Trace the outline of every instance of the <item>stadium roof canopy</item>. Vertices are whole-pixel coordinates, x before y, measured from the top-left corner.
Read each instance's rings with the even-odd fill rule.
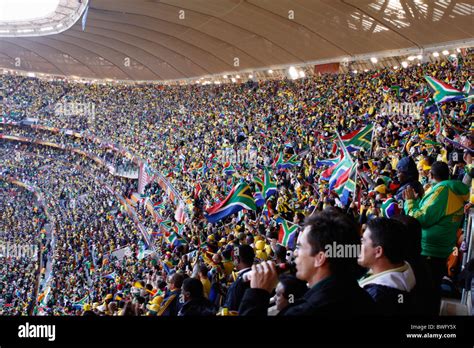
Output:
[[[0,67],[42,73],[103,79],[134,80],[176,80],[276,67],[321,63],[368,58],[375,55],[388,56],[410,50],[419,54],[442,44],[459,45],[454,47],[474,46],[474,0],[90,0],[84,31],[83,21],[77,18],[75,24],[60,33],[42,36],[0,37]],[[73,0],[83,7],[87,0]],[[55,18],[61,17],[60,4]],[[5,27],[0,21],[0,36]]]

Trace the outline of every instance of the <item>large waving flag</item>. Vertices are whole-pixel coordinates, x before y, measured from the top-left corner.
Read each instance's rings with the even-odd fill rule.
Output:
[[[165,232],[165,237],[166,241],[174,247],[178,246],[182,244],[185,244],[185,240],[176,233],[177,232],[172,231],[169,231]]]
[[[333,164],[333,165],[322,172],[320,176],[320,180],[329,181],[333,173],[338,167],[341,161],[343,161],[345,156],[347,156],[347,154],[343,152],[343,153],[339,154],[341,155],[337,158],[337,162]]]
[[[237,184],[231,191],[227,197],[222,201],[208,209],[206,211],[205,217],[209,222],[214,223],[219,221],[228,216],[236,213],[243,209],[252,210],[256,210],[256,205],[254,199],[251,194],[249,185],[242,181]]]
[[[373,128],[373,124],[369,124],[363,128],[354,131],[341,137],[344,144],[349,152],[358,151],[362,150],[369,151],[371,147],[372,142]]]
[[[333,166],[339,162],[340,158],[341,157],[337,157],[333,158],[324,160],[317,160],[316,163],[316,168],[318,168],[324,165],[327,166]]]
[[[272,180],[271,174],[267,168],[265,168],[264,171],[265,172],[264,177],[263,187],[264,189],[264,195],[265,199],[267,199],[272,195],[276,194],[277,192],[277,188],[276,181]]]
[[[347,178],[350,174],[351,169],[353,165],[353,162],[351,158],[347,156],[345,156],[343,160],[338,164],[336,169],[333,172],[329,180],[329,189],[332,190],[339,186],[341,180],[347,180]]]
[[[164,221],[160,221],[160,226],[162,226],[166,231],[170,231],[173,227],[173,222],[170,220],[162,220]]]
[[[281,221],[279,233],[278,242],[284,246],[290,249],[293,249],[296,243],[296,236],[298,229],[298,225],[290,223],[290,222],[286,220],[282,220],[284,221]]]
[[[355,189],[355,183],[354,170],[356,166],[349,153],[342,142],[339,140],[340,147],[342,151],[341,158],[339,162],[335,165],[331,167],[324,171],[321,175],[320,180],[324,180],[329,181],[329,190],[335,190],[341,197],[341,201],[347,201],[348,195],[351,191],[352,193]],[[354,189],[349,185],[345,191],[344,187],[349,178],[353,178],[354,184]]]
[[[277,169],[285,169],[300,165],[301,162],[297,160],[297,155],[293,155],[291,158],[286,161],[284,160],[284,156],[282,152],[280,152],[280,153],[276,158],[273,164],[274,168],[276,166]]]
[[[339,162],[331,167],[327,169],[321,174],[320,179],[321,180],[329,181],[329,188],[332,190],[335,186],[339,178],[343,176],[347,175],[354,163],[349,153],[344,144],[341,140],[338,140],[339,146],[341,150],[341,154]]]
[[[350,193],[354,193],[356,188],[357,163],[354,163],[348,170],[338,177],[334,186],[334,190],[338,195],[343,205],[346,206],[348,203]]]
[[[430,76],[426,75],[425,78],[430,88],[433,92],[433,98],[434,102],[438,104],[446,102],[464,99],[464,93],[448,84]]]

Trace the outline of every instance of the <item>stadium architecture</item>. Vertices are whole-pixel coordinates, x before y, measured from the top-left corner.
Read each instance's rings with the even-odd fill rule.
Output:
[[[0,316],[316,316],[323,318],[446,316],[472,316],[474,184],[473,59],[474,35],[473,0],[2,0],[0,8]],[[39,332],[31,320],[25,327]]]

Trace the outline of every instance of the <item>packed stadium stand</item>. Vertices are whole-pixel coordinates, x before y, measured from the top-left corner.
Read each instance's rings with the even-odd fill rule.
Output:
[[[82,20],[58,31],[35,29],[29,37],[18,27],[40,25],[30,18],[3,35],[0,21],[1,112],[0,127],[0,315],[77,316],[358,316],[471,315],[474,197],[474,122],[472,1],[207,1],[73,1]],[[58,22],[59,13],[44,20]]]

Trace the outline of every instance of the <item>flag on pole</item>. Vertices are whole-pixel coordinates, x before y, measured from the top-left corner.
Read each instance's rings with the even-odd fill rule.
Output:
[[[278,242],[284,246],[290,249],[293,249],[296,243],[296,236],[298,229],[298,225],[290,223],[289,221],[282,219],[282,221],[280,224],[280,228],[279,233]]]
[[[253,181],[255,184],[255,191],[253,195],[257,207],[263,206],[265,202],[265,198],[263,197],[264,187],[264,181],[256,176],[254,176]]]
[[[272,177],[268,169],[266,167],[264,170],[265,174],[264,175],[264,180],[263,184],[264,188],[264,195],[265,199],[267,199],[271,196],[277,193],[277,188],[276,181],[272,179]]]
[[[433,99],[436,104],[444,103],[446,102],[464,99],[464,93],[448,84],[430,76],[426,75],[425,78],[429,86],[433,93]]]
[[[285,169],[300,165],[301,162],[297,160],[297,155],[293,155],[291,158],[286,161],[284,160],[284,156],[282,152],[280,152],[280,153],[276,158],[273,164],[274,168],[276,166],[277,169]]]
[[[346,178],[350,173],[350,171],[354,163],[348,151],[345,147],[341,139],[339,139],[339,145],[342,151],[341,158],[339,162],[335,165],[327,169],[321,174],[320,179],[321,180],[329,181],[329,189],[332,190],[340,180],[344,180],[340,177]]]
[[[360,129],[354,131],[341,137],[344,144],[349,152],[364,150],[365,151],[369,151],[371,147],[372,142],[373,128],[374,130],[373,124],[368,124],[368,125]]]
[[[174,247],[184,244],[186,244],[185,243],[184,239],[179,236],[176,232],[172,231],[169,231],[165,232],[165,240],[170,244]]]
[[[333,158],[324,160],[317,160],[316,163],[316,168],[318,168],[322,166],[333,166],[339,162],[340,158],[341,157],[337,157]]]
[[[345,172],[337,178],[336,182],[334,185],[334,190],[338,195],[342,203],[345,207],[348,203],[350,193],[354,194],[356,189],[356,185],[357,165],[355,162],[350,168],[350,169]]]
[[[205,216],[208,221],[212,223],[217,222],[230,215],[234,214],[243,209],[252,210],[256,210],[256,205],[254,199],[251,194],[249,185],[243,181],[241,181],[234,187],[226,198],[222,201],[218,203],[206,210]]]

